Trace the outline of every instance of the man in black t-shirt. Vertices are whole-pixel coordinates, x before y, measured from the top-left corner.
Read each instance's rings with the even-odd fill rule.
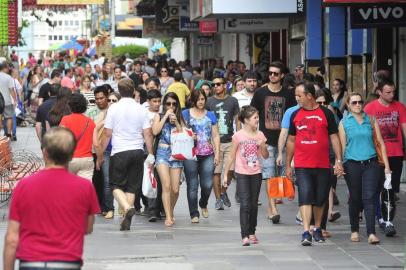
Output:
[[[276,165],[276,160],[278,152],[278,147],[277,147],[281,126],[282,119],[286,109],[291,107],[297,104],[294,92],[288,89],[282,87],[282,82],[284,75],[285,68],[283,64],[279,62],[272,62],[268,68],[269,82],[267,85],[256,90],[251,103],[259,112],[259,129],[266,135],[269,154],[269,158],[263,161],[262,179],[267,179],[284,174],[284,164],[282,164],[282,168],[278,171]],[[279,223],[280,217],[277,210],[275,199],[269,199],[268,218],[274,223]]]
[[[132,65],[132,72],[129,76],[131,80],[132,79],[134,83],[135,87],[138,87],[139,85],[144,83],[142,80],[142,69],[141,71],[142,65],[140,61],[134,61],[134,62]]]
[[[216,114],[220,137],[220,154],[219,161],[215,168],[213,178],[213,188],[216,199],[215,206],[216,210],[224,210],[224,205],[231,208],[231,203],[226,192],[227,188],[222,185],[221,174],[224,173],[228,173],[228,179],[232,179],[233,173],[232,171],[228,172],[223,172],[223,165],[226,164],[228,159],[231,158],[230,153],[232,141],[232,137],[234,133],[233,123],[237,124],[235,129],[240,130],[240,122],[237,120],[240,109],[239,108],[238,100],[231,96],[227,95],[225,81],[223,77],[215,77],[213,80],[215,95],[209,98],[206,103],[206,110],[212,111]]]
[[[56,69],[52,71],[51,76],[51,80],[43,85],[41,87],[39,91],[39,98],[38,105],[40,105],[44,102],[49,99],[50,95],[51,94],[49,94],[52,88],[52,85],[61,83],[62,76],[60,70]]]
[[[42,141],[42,138],[46,131],[46,122],[48,119],[48,114],[56,102],[56,97],[58,93],[60,88],[60,84],[52,84],[54,85],[50,85],[49,99],[39,106],[37,111],[36,118],[36,123],[35,125],[36,133],[40,142]]]

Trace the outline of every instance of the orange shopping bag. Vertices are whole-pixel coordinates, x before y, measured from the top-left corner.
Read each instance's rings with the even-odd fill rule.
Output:
[[[269,179],[268,182],[268,190],[267,190],[269,198],[283,198],[285,197],[289,199],[289,200],[293,200],[295,196],[295,188],[293,182],[286,177],[284,176],[277,176],[279,177],[274,177]]]

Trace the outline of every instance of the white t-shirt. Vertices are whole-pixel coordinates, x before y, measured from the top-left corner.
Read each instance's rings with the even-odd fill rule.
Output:
[[[5,102],[5,106],[14,104],[9,90],[14,88],[14,83],[13,78],[9,75],[3,72],[0,72],[0,91],[3,96]]]
[[[238,100],[239,107],[242,108],[243,106],[250,105],[251,101],[253,97],[253,95],[251,96],[248,95],[246,89],[243,89],[242,91],[234,93],[233,96],[234,97]]]
[[[139,104],[135,102],[135,100],[131,98],[121,98],[118,102],[111,105],[108,110],[104,127],[112,130],[112,149],[111,156],[117,153],[131,150],[144,149],[144,143],[143,130],[151,127],[148,115],[148,111]]]

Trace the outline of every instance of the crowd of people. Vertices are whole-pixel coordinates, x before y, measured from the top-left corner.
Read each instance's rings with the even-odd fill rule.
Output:
[[[338,177],[344,176],[349,192],[348,208],[351,227],[350,241],[359,242],[359,221],[365,218],[368,240],[372,244],[380,243],[374,227],[377,220],[387,237],[397,234],[393,222],[403,160],[403,138],[406,134],[406,107],[394,99],[396,88],[387,71],[380,71],[375,74],[375,86],[366,100],[362,94],[347,91],[344,80],[334,79],[329,90],[324,81],[324,71],[321,66],[316,74],[305,73],[304,65],[297,65],[292,74],[280,61],[270,63],[267,74],[262,74],[256,70],[247,70],[245,64],[239,61],[229,61],[224,69],[222,61],[201,61],[200,66],[192,67],[189,61],[178,62],[164,58],[152,60],[143,56],[134,60],[124,56],[113,61],[102,55],[89,58],[80,54],[73,60],[68,56],[48,55],[37,61],[32,57],[18,69],[5,63],[1,65],[0,86],[6,105],[3,113],[5,134],[13,140],[17,140],[15,126],[18,116],[35,112],[35,126],[39,141],[43,144],[57,126],[65,127],[75,136],[76,144],[68,165],[69,172],[93,181],[102,215],[107,219],[112,219],[117,211],[122,217],[120,230],[130,230],[133,215],[145,216],[152,223],[163,218],[165,226],[175,226],[175,208],[179,195],[179,186],[185,179],[191,223],[198,223],[200,218],[209,218],[209,199],[213,190],[215,198],[214,210],[224,210],[232,205],[226,189],[236,180],[235,200],[240,206],[241,239],[244,246],[259,243],[256,232],[259,198],[262,183],[273,177],[285,175],[296,183],[299,209],[295,222],[304,226],[301,244],[307,246],[315,242],[323,243],[330,234],[327,230],[327,223],[339,219],[341,214],[333,209],[338,200],[335,191]],[[171,139],[174,132],[182,132],[186,129],[192,129],[195,143],[196,160],[179,160],[172,158]],[[152,167],[159,182],[157,198],[146,198],[141,191],[143,170]],[[267,218],[277,225],[282,217],[277,205],[284,202],[280,199],[267,198]],[[120,208],[115,212],[114,199]]]

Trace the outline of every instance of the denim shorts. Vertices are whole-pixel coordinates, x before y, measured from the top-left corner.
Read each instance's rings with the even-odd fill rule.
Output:
[[[268,146],[267,148],[269,153],[269,157],[266,159],[261,159],[262,165],[262,178],[263,180],[267,180],[272,177],[280,176],[285,175],[285,162],[286,158],[285,151],[283,153],[282,162],[282,166],[277,168],[276,165],[276,161],[278,153],[278,151],[277,147],[272,146]]]
[[[328,198],[329,192],[331,186],[330,173],[330,168],[295,168],[296,180],[298,188],[298,198],[299,206],[306,205],[323,206]]]
[[[171,148],[168,146],[158,145],[156,155],[156,160],[155,165],[157,166],[161,164],[165,164],[166,165],[170,168],[183,168],[183,163],[182,161],[174,160],[170,160],[171,154]]]

